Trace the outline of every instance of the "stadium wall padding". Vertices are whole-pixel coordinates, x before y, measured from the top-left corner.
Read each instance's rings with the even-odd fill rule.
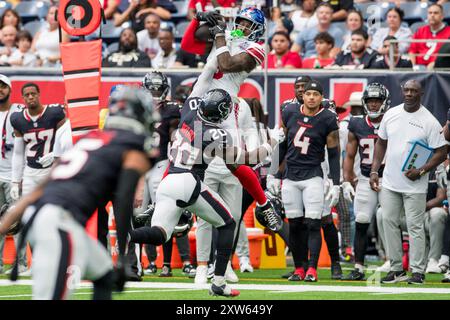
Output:
[[[398,72],[386,70],[333,71],[325,70],[300,70],[288,71],[270,71],[268,75],[268,103],[262,102],[269,114],[269,123],[271,127],[279,118],[279,109],[281,102],[294,96],[293,85],[295,78],[300,75],[308,75],[320,81],[324,87],[325,96],[336,101],[339,106],[345,103],[353,91],[362,90],[365,85],[374,81],[382,83],[390,90],[392,103],[394,107],[402,102],[401,85],[406,81],[412,79],[418,79],[424,88],[424,94],[422,102],[437,118],[441,124],[445,124],[447,111],[450,106],[450,72]],[[13,87],[12,102],[21,103],[20,89],[23,84],[30,81],[38,83],[41,88],[41,102],[46,103],[64,103],[64,86],[61,71],[52,69],[28,69],[0,68],[0,74],[5,74],[11,78]],[[152,69],[102,69],[100,103],[100,107],[106,107],[108,94],[112,86],[119,83],[140,84],[144,74]],[[264,75],[262,71],[253,71],[241,88],[240,95],[246,97],[264,98]],[[182,70],[169,70],[160,70],[168,75],[173,93],[178,84],[189,84],[193,82],[201,71],[196,69]]]

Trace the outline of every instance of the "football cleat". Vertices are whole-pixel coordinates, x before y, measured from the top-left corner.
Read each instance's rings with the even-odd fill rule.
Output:
[[[217,296],[234,297],[238,296],[241,293],[237,290],[233,289],[227,284],[226,283],[220,286],[216,285],[217,284],[212,283],[210,288],[209,290],[209,294],[213,296]]]
[[[259,223],[274,232],[279,232],[283,225],[283,221],[280,215],[276,213],[276,212],[270,200],[269,200],[262,206],[257,205],[255,211],[255,216]]]
[[[305,272],[304,268],[296,268],[296,269],[292,275],[288,278],[288,281],[301,281],[305,279]]]
[[[342,277],[342,280],[355,281],[360,281],[364,280],[365,275],[357,269],[355,267],[355,269],[351,271],[348,275]]]
[[[315,268],[311,267],[309,267],[306,273],[306,275],[304,281],[307,282],[317,282],[318,278],[317,276],[317,272]]]
[[[290,271],[282,275],[281,278],[286,279],[287,279],[294,274],[295,270],[294,271]]]
[[[194,266],[193,268],[193,265],[189,263],[190,264],[184,264],[182,271],[183,275],[188,276],[190,278],[194,278],[196,274],[196,270]]]
[[[151,262],[147,268],[145,269],[144,270],[144,275],[149,275],[156,274],[157,270],[157,268],[154,262]]]
[[[337,263],[332,263],[331,268],[331,279],[334,280],[339,280],[341,279],[343,275],[341,266],[339,262],[335,262]]]
[[[172,270],[170,266],[164,265],[160,274],[159,273],[159,277],[170,277],[174,276],[172,274]]]

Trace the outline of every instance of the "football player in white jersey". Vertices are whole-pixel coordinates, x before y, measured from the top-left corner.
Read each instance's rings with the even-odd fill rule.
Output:
[[[250,135],[241,133],[242,130],[253,128],[252,119],[248,107],[240,106],[240,102],[237,96],[241,85],[256,66],[262,64],[265,57],[264,48],[258,42],[265,32],[265,20],[263,12],[251,6],[240,11],[235,19],[235,26],[233,30],[226,30],[226,24],[220,21],[220,16],[216,19],[216,23],[210,19],[212,13],[201,14],[197,15],[197,19],[207,21],[207,25],[212,26],[209,30],[214,39],[214,43],[206,64],[193,89],[191,97],[200,96],[212,89],[225,89],[230,95],[234,103],[233,114],[220,125],[229,131],[233,138],[234,143],[242,147],[242,137]],[[205,183],[215,191],[219,193],[225,202],[230,208],[235,220],[239,221],[241,211],[242,187],[239,182],[229,171],[221,159],[215,159],[206,170]],[[202,284],[207,283],[207,263],[209,259],[211,247],[212,226],[199,218],[197,232],[197,261],[198,265],[195,283]],[[238,278],[231,267],[229,262],[226,275],[227,280],[231,282],[237,282]]]

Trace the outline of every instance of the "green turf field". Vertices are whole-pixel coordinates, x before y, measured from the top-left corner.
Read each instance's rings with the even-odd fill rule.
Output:
[[[244,274],[237,272],[241,282],[232,286],[241,291],[241,295],[233,300],[330,300],[445,300],[450,299],[450,284],[441,283],[442,275],[427,275],[425,284],[420,286],[403,283],[392,285],[381,285],[377,283],[378,277],[374,277],[369,285],[366,281],[360,282],[338,281],[330,279],[330,269],[319,269],[319,283],[291,282],[281,279],[280,275],[290,270],[266,269]],[[182,275],[180,269],[174,269],[172,278],[160,278],[156,276],[145,276],[143,281],[128,283],[124,293],[114,294],[114,299],[121,300],[199,300],[212,299],[216,300],[227,299],[222,297],[210,297],[207,290],[208,284],[200,288],[193,285],[193,280]],[[31,293],[30,278],[22,277],[20,282],[14,285],[8,281],[6,275],[1,275],[0,280],[0,300],[26,300],[31,299]],[[89,283],[83,283],[82,287],[76,290],[73,299],[90,299],[92,290]],[[349,270],[344,270],[345,274]]]

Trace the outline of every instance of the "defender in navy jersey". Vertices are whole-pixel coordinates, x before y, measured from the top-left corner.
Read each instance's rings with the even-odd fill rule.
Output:
[[[132,242],[159,245],[169,240],[175,226],[178,222],[183,208],[196,213],[197,216],[212,224],[219,232],[217,247],[217,254],[215,268],[215,275],[210,290],[210,294],[234,297],[240,293],[236,290],[232,290],[226,283],[224,276],[228,261],[232,250],[234,231],[236,223],[223,199],[203,182],[204,173],[210,161],[217,155],[227,161],[227,166],[249,192],[258,202],[257,210],[262,212],[267,219],[269,227],[280,230],[282,221],[274,212],[257,181],[256,175],[250,168],[239,164],[247,163],[252,159],[260,162],[269,155],[276,142],[272,140],[270,144],[266,143],[258,149],[249,153],[236,147],[229,147],[229,135],[227,131],[220,128],[219,124],[227,118],[231,112],[233,103],[229,94],[221,89],[214,89],[209,91],[201,98],[188,98],[183,108],[180,123],[170,150],[170,165],[168,174],[161,182],[157,190],[155,210],[151,222],[151,227],[147,226],[134,230],[130,233]]]
[[[311,81],[306,84],[303,96],[304,103],[300,105],[296,102],[287,105],[282,112],[282,121],[287,139],[283,147],[280,146],[280,159],[286,158],[286,166],[283,177],[282,196],[287,216],[289,220],[290,247],[293,253],[295,268],[294,275],[301,280],[310,281],[317,281],[317,265],[321,247],[321,221],[324,204],[324,185],[321,165],[325,157],[325,147],[327,147],[330,172],[334,185],[330,189],[327,198],[331,200],[331,207],[337,203],[339,196],[339,181],[340,177],[339,154],[339,142],[337,118],[334,112],[322,107],[323,89],[319,82]],[[306,233],[303,227],[305,222],[308,230],[310,257],[305,277],[304,263],[308,260],[302,237]]]
[[[17,112],[11,115],[11,123],[14,129],[15,136],[14,145],[14,150],[12,160],[12,176],[11,197],[16,201],[19,197],[19,187],[22,183],[22,195],[30,193],[49,173],[52,161],[47,159],[52,158],[53,147],[55,142],[56,132],[65,122],[66,118],[63,106],[58,104],[48,105],[42,105],[40,102],[40,96],[39,87],[33,83],[27,83],[22,88],[22,95],[25,103],[25,107],[21,112]],[[26,160],[25,169],[23,169],[25,158]]]
[[[155,117],[153,113],[151,96],[141,89],[123,87],[112,94],[109,107],[109,114],[105,124],[105,131],[89,133],[76,144],[74,148],[63,154],[51,172],[48,180],[36,188],[31,194],[24,196],[2,221],[0,228],[1,234],[14,221],[21,217],[24,226],[21,244],[27,239],[33,248],[33,299],[66,299],[79,280],[84,279],[92,280],[94,284],[94,299],[111,299],[113,276],[111,259],[106,249],[88,236],[83,227],[99,205],[109,200],[113,201],[118,236],[119,252],[117,285],[119,290],[123,290],[124,280],[124,257],[127,235],[132,214],[135,189],[139,179],[150,167],[147,146],[151,145],[150,136]],[[66,277],[70,273],[74,277]]]
[[[346,148],[346,156],[343,167],[344,181],[342,185],[344,198],[351,202],[354,195],[354,210],[356,218],[356,229],[354,242],[355,262],[355,269],[346,276],[342,280],[364,280],[364,258],[366,253],[367,241],[367,232],[373,216],[376,212],[379,201],[379,193],[372,190],[369,183],[371,174],[377,174],[376,172],[371,173],[371,169],[375,144],[378,138],[378,129],[384,114],[390,108],[390,97],[389,92],[384,85],[377,83],[370,83],[363,92],[362,102],[366,115],[351,117],[348,127],[348,142]],[[360,159],[361,176],[356,178],[353,170],[355,158],[357,152],[359,152]],[[352,185],[357,178],[358,181],[356,189],[356,195]],[[384,166],[381,166],[377,175],[381,178]]]

